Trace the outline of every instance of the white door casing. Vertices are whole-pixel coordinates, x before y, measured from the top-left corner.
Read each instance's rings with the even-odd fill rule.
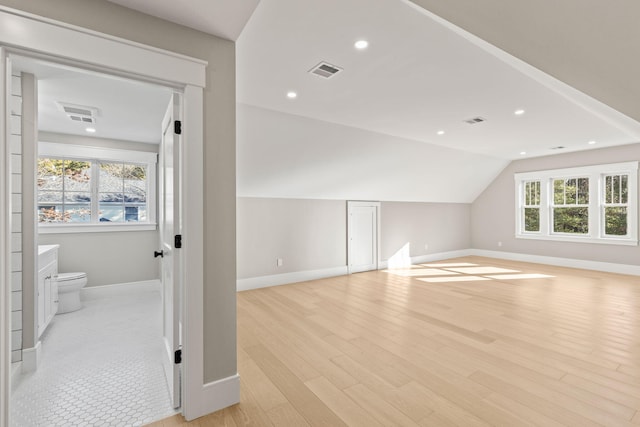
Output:
[[[348,267],[349,273],[354,273],[374,270],[378,270],[379,236],[379,218],[380,202],[371,202],[349,201],[347,205],[348,223],[347,241],[348,253]]]
[[[166,350],[163,361],[164,370],[173,407],[178,408],[181,404],[180,364],[176,359],[176,352],[181,350],[180,315],[180,282],[181,260],[177,253],[180,249],[175,247],[175,236],[181,234],[180,177],[180,135],[175,132],[174,122],[180,119],[180,94],[174,93],[168,106],[162,124],[162,134],[158,172],[159,172],[159,234],[161,257],[162,308],[163,312],[162,321],[163,338]]]
[[[0,397],[0,426],[5,427],[9,426],[10,365],[11,361],[10,324],[11,279],[10,272],[10,227],[11,210],[10,203],[10,165],[8,125],[7,117],[8,109],[8,98],[6,94],[10,94],[10,64],[6,57],[6,50],[0,45],[0,89],[3,93],[0,102],[0,171],[3,171],[0,175]]]
[[[189,283],[182,290],[182,311],[185,315],[184,322],[183,350],[185,354],[182,366],[184,385],[182,412],[186,419],[190,420],[237,402],[239,398],[239,379],[236,375],[205,386],[204,381],[203,338],[203,246],[204,205],[203,200],[204,176],[203,165],[204,115],[203,110],[206,61],[167,51],[6,7],[0,5],[0,167],[0,277],[1,296],[0,311],[0,427],[8,427],[9,421],[10,374],[9,308],[10,277],[9,271],[11,245],[8,233],[10,229],[10,181],[7,150],[9,143],[7,124],[7,106],[10,99],[7,83],[7,52],[36,57],[125,77],[148,81],[183,90],[183,104],[185,108],[182,121],[184,146],[182,161],[190,167],[182,170],[183,198],[184,202],[182,236],[186,243],[180,253],[184,262],[180,274],[182,283]]]

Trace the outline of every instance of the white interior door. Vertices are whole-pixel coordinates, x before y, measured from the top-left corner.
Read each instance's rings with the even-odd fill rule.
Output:
[[[379,203],[375,202],[348,202],[348,265],[350,273],[374,270],[378,269],[378,217]]]
[[[176,122],[180,117],[180,98],[178,94],[174,94],[166,112],[162,125],[162,137],[159,162],[159,202],[160,252],[156,252],[156,256],[161,256],[161,272],[163,311],[163,335],[166,352],[164,359],[164,369],[173,405],[177,409],[181,404],[181,394],[180,363],[181,359],[180,288],[180,258],[176,251],[181,234],[180,209],[180,155],[180,135],[176,131]]]

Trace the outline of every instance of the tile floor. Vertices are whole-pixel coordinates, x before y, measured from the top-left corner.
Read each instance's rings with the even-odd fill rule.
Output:
[[[156,292],[113,297],[87,301],[81,310],[56,316],[42,337],[42,358],[40,367],[36,372],[22,375],[12,392],[11,405],[11,427],[48,426],[138,426],[172,415],[176,412],[171,406],[162,366],[163,343],[161,336],[161,296]]]

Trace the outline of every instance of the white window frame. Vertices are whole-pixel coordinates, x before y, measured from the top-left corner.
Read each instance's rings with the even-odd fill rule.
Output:
[[[550,179],[549,183],[550,187],[549,196],[549,222],[550,228],[549,232],[555,236],[589,236],[591,231],[591,210],[589,209],[591,200],[594,183],[591,176],[577,175],[573,176],[554,177]],[[556,209],[566,209],[568,208],[588,208],[588,216],[589,218],[588,225],[589,233],[576,233],[558,232],[553,230],[554,218]],[[578,203],[579,196],[578,195],[578,183],[580,179],[587,179],[589,188],[589,203],[585,204]],[[576,193],[575,195],[576,203],[570,204],[566,204],[566,182],[572,179],[576,181]],[[565,191],[564,203],[556,204],[555,199],[555,181],[564,181]]]
[[[515,237],[521,239],[545,240],[620,245],[638,245],[638,161],[628,162],[530,172],[514,174],[515,184],[515,207],[516,223]],[[589,232],[585,234],[553,233],[553,180],[574,178],[583,177],[589,178]],[[617,236],[605,235],[604,220],[604,180],[607,175],[628,175],[628,197],[627,236]],[[540,196],[540,232],[528,232],[524,230],[524,199],[523,194],[525,182],[536,181],[541,181]]]
[[[46,142],[38,142],[38,157],[65,158],[97,162],[107,161],[144,164],[147,168],[147,221],[143,222],[125,223],[97,222],[87,223],[38,223],[38,232],[43,234],[62,233],[131,231],[145,231],[156,230],[157,226],[156,216],[157,204],[156,197],[157,185],[156,181],[157,153],[117,149]]]
[[[523,180],[521,184],[522,186],[522,191],[517,195],[523,199],[519,201],[520,205],[519,219],[519,227],[524,234],[531,235],[531,234],[536,235],[540,234],[542,227],[542,223],[540,222],[542,217],[541,211],[542,195],[542,181],[535,179],[537,180]],[[525,229],[525,209],[532,208],[538,209],[539,215],[539,231],[529,231]],[[535,183],[539,183],[540,187],[539,204],[527,204],[524,196],[524,192],[527,184],[531,184]]]

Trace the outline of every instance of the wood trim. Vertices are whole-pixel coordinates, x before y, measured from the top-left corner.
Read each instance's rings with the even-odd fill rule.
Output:
[[[0,45],[0,84],[1,88],[0,105],[0,163],[1,167],[0,186],[0,292],[2,299],[0,307],[0,427],[9,427],[9,399],[11,378],[10,363],[10,311],[11,291],[10,258],[11,254],[10,237],[10,220],[11,216],[10,207],[11,190],[10,185],[10,157],[9,153],[10,141],[8,126],[6,118],[9,110],[9,96],[4,95],[10,93],[8,80],[11,76],[10,65],[6,59],[6,50]]]
[[[105,70],[125,72],[176,84],[188,84],[202,87],[206,86],[205,69],[208,62],[142,44],[31,14],[18,10],[0,6],[0,43],[53,57],[75,59]]]
[[[181,253],[184,261],[183,284],[184,341],[183,378],[185,383],[183,399],[183,411],[189,419],[204,415],[203,392],[203,344],[204,334],[202,298],[203,294],[203,196],[204,176],[203,172],[204,120],[203,92],[206,62],[143,45],[0,6],[0,53],[2,62],[0,98],[3,104],[0,108],[0,132],[2,139],[0,162],[8,167],[8,158],[4,151],[8,145],[8,136],[5,124],[7,105],[5,73],[5,46],[10,46],[12,52],[44,57],[83,68],[156,82],[170,86],[183,88],[184,104],[183,128],[185,145],[184,160],[189,167],[185,169],[184,215],[185,223],[184,232],[185,246]],[[10,239],[6,234],[10,216],[0,214],[0,235],[2,243],[0,287],[6,292],[10,278],[7,272]],[[2,390],[0,427],[8,426],[9,380],[9,360],[4,359],[10,352],[3,351],[1,356],[0,379]],[[6,350],[9,340],[8,333],[9,311],[7,305],[10,298],[4,298],[0,308],[0,350]],[[3,175],[0,184],[0,211],[6,213],[9,206],[10,189],[8,177]]]
[[[577,259],[554,257],[529,254],[508,252],[474,249],[469,249],[469,255],[481,256],[507,260],[537,263],[563,267],[584,269],[621,274],[635,275],[640,276],[640,266],[634,265],[623,264],[594,261]]]

